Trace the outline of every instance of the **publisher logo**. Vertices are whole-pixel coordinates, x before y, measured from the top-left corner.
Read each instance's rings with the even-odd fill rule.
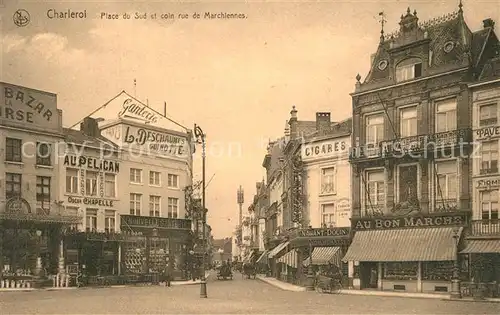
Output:
[[[29,24],[30,22],[30,15],[27,10],[21,9],[19,9],[14,13],[13,18],[14,24],[19,27],[23,27]]]

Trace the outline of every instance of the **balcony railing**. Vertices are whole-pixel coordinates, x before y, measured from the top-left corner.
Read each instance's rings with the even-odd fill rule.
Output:
[[[373,204],[371,205],[365,205],[363,210],[362,212],[362,216],[367,217],[376,217],[383,216],[384,214],[385,205],[381,204]]]
[[[456,212],[458,209],[458,203],[456,198],[452,199],[439,199],[435,200],[435,207],[434,212],[440,212],[438,213],[447,212]]]
[[[473,220],[471,226],[471,235],[474,236],[496,236],[500,237],[500,219],[492,219],[488,220]]]

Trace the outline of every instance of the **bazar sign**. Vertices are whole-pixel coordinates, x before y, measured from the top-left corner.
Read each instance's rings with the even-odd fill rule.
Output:
[[[118,114],[118,118],[131,118],[135,119],[140,120],[147,123],[157,123],[159,119],[159,115],[153,110],[147,106],[136,101],[131,98],[126,98],[122,104],[122,108]]]
[[[64,158],[64,166],[83,168],[91,169],[100,171],[101,170],[108,172],[112,172],[116,173],[119,172],[119,163],[115,161],[107,160],[102,160],[91,157],[70,155],[66,155]]]
[[[69,198],[68,196],[68,203],[75,204],[80,204],[96,206],[113,207],[113,200],[110,200],[97,198],[83,197],[85,198],[74,197],[70,196]]]
[[[331,228],[327,229],[323,228],[312,228],[314,229],[309,229],[299,230],[298,232],[298,236],[301,237],[315,237],[334,236],[348,236],[350,232],[350,228]]]
[[[323,157],[339,155],[348,151],[349,149],[349,144],[345,141],[324,141],[326,142],[307,144],[302,147],[302,158],[308,158]]]
[[[466,224],[466,215],[445,215],[441,216],[424,216],[412,217],[390,218],[364,219],[352,219],[352,226],[354,230],[363,230],[386,229],[412,227],[431,227],[454,226],[462,226]]]
[[[496,187],[500,186],[500,178],[496,178],[492,179],[482,179],[477,181],[477,188],[483,188]]]
[[[121,215],[121,226],[136,227],[155,228],[176,229],[191,230],[191,221],[184,219],[179,219],[156,217],[134,216],[132,215]]]
[[[168,155],[181,156],[185,154],[184,147],[186,144],[186,139],[182,137],[148,129],[131,126],[127,126],[126,129],[123,141],[128,144],[137,146],[141,149],[145,150],[148,152],[156,152],[159,154],[164,154]]]

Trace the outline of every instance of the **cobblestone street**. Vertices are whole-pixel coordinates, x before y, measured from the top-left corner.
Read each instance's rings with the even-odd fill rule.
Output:
[[[387,297],[340,295],[323,295],[312,292],[293,292],[283,291],[257,280],[243,280],[240,275],[236,275],[233,281],[208,280],[208,299],[199,299],[199,285],[185,285],[168,288],[162,287],[135,287],[23,292],[0,292],[0,308],[3,314],[132,314],[197,314],[227,314],[231,313],[244,314],[385,314],[499,314],[500,304],[492,303],[456,302],[450,301]]]

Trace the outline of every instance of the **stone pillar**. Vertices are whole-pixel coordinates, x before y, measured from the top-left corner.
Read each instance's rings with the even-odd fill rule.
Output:
[[[472,170],[471,161],[468,157],[459,157],[459,182],[460,180],[459,198],[460,200],[458,210],[467,210],[471,209],[471,205],[472,205],[471,201],[470,188],[472,184],[470,175]]]
[[[429,164],[428,159],[424,158],[423,158],[419,160],[420,170],[420,175],[421,173],[420,180],[420,206],[421,212],[425,214],[430,212],[429,211],[429,181],[431,177],[429,175]]]
[[[64,247],[64,242],[62,238],[61,237],[59,246],[58,269],[58,274],[65,274],[66,270],[65,271],[65,266]]]
[[[385,187],[386,193],[386,206],[383,210],[386,215],[389,211],[393,208],[396,201],[396,189],[395,184],[396,168],[395,162],[389,159],[385,159],[385,173],[386,183]]]
[[[354,285],[353,283],[354,275],[354,261],[348,261],[348,289],[353,289]]]
[[[121,243],[118,243],[118,251],[117,256],[118,256],[117,258],[118,262],[117,266],[118,270],[118,275],[121,275],[122,253],[122,247]]]
[[[377,265],[377,284],[378,290],[382,291],[383,289],[383,264],[385,263],[381,262],[378,262]]]
[[[417,271],[417,292],[422,292],[422,262],[417,262],[418,266]]]
[[[3,226],[0,225],[0,282],[1,284],[3,280],[2,278],[4,267],[4,249],[3,251],[4,235]],[[0,223],[2,223],[1,221]]]

